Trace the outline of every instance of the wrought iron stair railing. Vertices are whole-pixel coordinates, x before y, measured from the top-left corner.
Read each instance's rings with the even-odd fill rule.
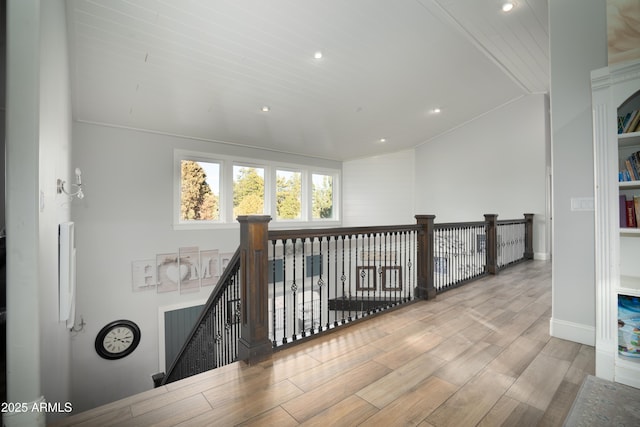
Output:
[[[230,260],[215,288],[214,288],[192,330],[181,349],[163,377],[161,383],[163,385],[237,361],[240,330],[239,321],[241,308],[239,282],[240,263],[239,248]]]
[[[434,224],[434,215],[416,216],[417,224],[400,226],[294,230],[268,230],[269,216],[239,218],[241,225],[241,244],[229,263],[182,348],[164,376],[155,384],[165,384],[243,359],[251,363],[268,356],[274,351],[383,311],[421,299],[434,298],[437,294],[488,274],[493,274],[510,265],[533,257],[532,242],[533,214],[525,214],[525,219],[497,221],[497,215],[490,214],[481,222]]]
[[[274,349],[311,336],[322,333],[363,318],[416,300],[418,244],[422,228],[417,224],[402,226],[342,228],[306,230],[281,230],[269,232],[268,297],[269,338]]]

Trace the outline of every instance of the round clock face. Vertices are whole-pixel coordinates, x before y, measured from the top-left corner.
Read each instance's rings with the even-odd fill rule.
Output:
[[[134,323],[127,320],[119,320],[110,323],[104,327],[97,335],[95,343],[95,349],[100,356],[106,359],[118,359],[126,356],[133,352],[139,343],[140,339],[140,328]]]

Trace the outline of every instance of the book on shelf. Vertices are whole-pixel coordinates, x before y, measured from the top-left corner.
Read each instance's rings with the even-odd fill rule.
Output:
[[[636,132],[640,130],[639,123],[640,125],[640,111],[636,109],[635,113],[636,113],[634,117],[632,118],[628,127],[627,133],[632,132]]]
[[[620,170],[619,177],[619,181],[623,182],[626,181],[640,181],[640,151],[639,151],[632,154],[625,159],[624,160],[624,169]]]
[[[629,158],[625,160],[625,165],[629,174],[631,178],[631,180],[637,180],[638,178],[636,174],[635,168],[634,168],[632,163],[630,159]]]
[[[639,224],[640,226],[640,196],[634,196],[633,199],[633,204],[635,216],[636,227],[638,227]]]
[[[618,134],[637,132],[640,131],[640,110],[635,110],[633,111],[621,116],[618,116]]]
[[[619,198],[620,202],[619,203],[621,212],[620,225],[621,228],[638,228],[638,217],[640,209],[640,196],[635,196],[632,200],[627,200],[625,195],[620,195]],[[621,217],[624,215],[624,218]]]

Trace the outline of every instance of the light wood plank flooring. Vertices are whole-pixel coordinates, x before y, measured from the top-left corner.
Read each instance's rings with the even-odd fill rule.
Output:
[[[317,339],[274,354],[270,360],[253,366],[237,363],[133,396],[62,420],[57,426],[77,425],[88,426],[266,426],[356,426],[491,426],[562,425],[585,374],[594,374],[594,348],[550,337],[548,332],[551,309],[551,262],[529,261],[438,296],[434,301],[421,302],[379,316]]]

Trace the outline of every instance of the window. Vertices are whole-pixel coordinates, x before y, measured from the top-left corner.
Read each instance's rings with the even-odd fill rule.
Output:
[[[271,226],[307,226],[320,221],[324,227],[329,223],[339,226],[339,163],[335,169],[317,169],[302,165],[261,160],[220,156],[183,150],[174,150],[174,227],[178,229],[191,229],[215,227],[228,227],[237,224],[237,217],[241,215],[268,215],[272,217]]]
[[[319,174],[313,173],[312,176],[312,219],[334,219],[333,175]]]
[[[265,187],[264,174],[264,169],[255,167],[248,166],[234,165],[233,170],[233,218],[239,215],[264,214]]]
[[[191,160],[181,160],[180,165],[180,221],[218,221],[220,218],[219,201],[219,188],[220,164],[208,162]]]
[[[277,169],[276,172],[276,218],[279,220],[300,220],[302,217],[302,174],[298,172]]]

